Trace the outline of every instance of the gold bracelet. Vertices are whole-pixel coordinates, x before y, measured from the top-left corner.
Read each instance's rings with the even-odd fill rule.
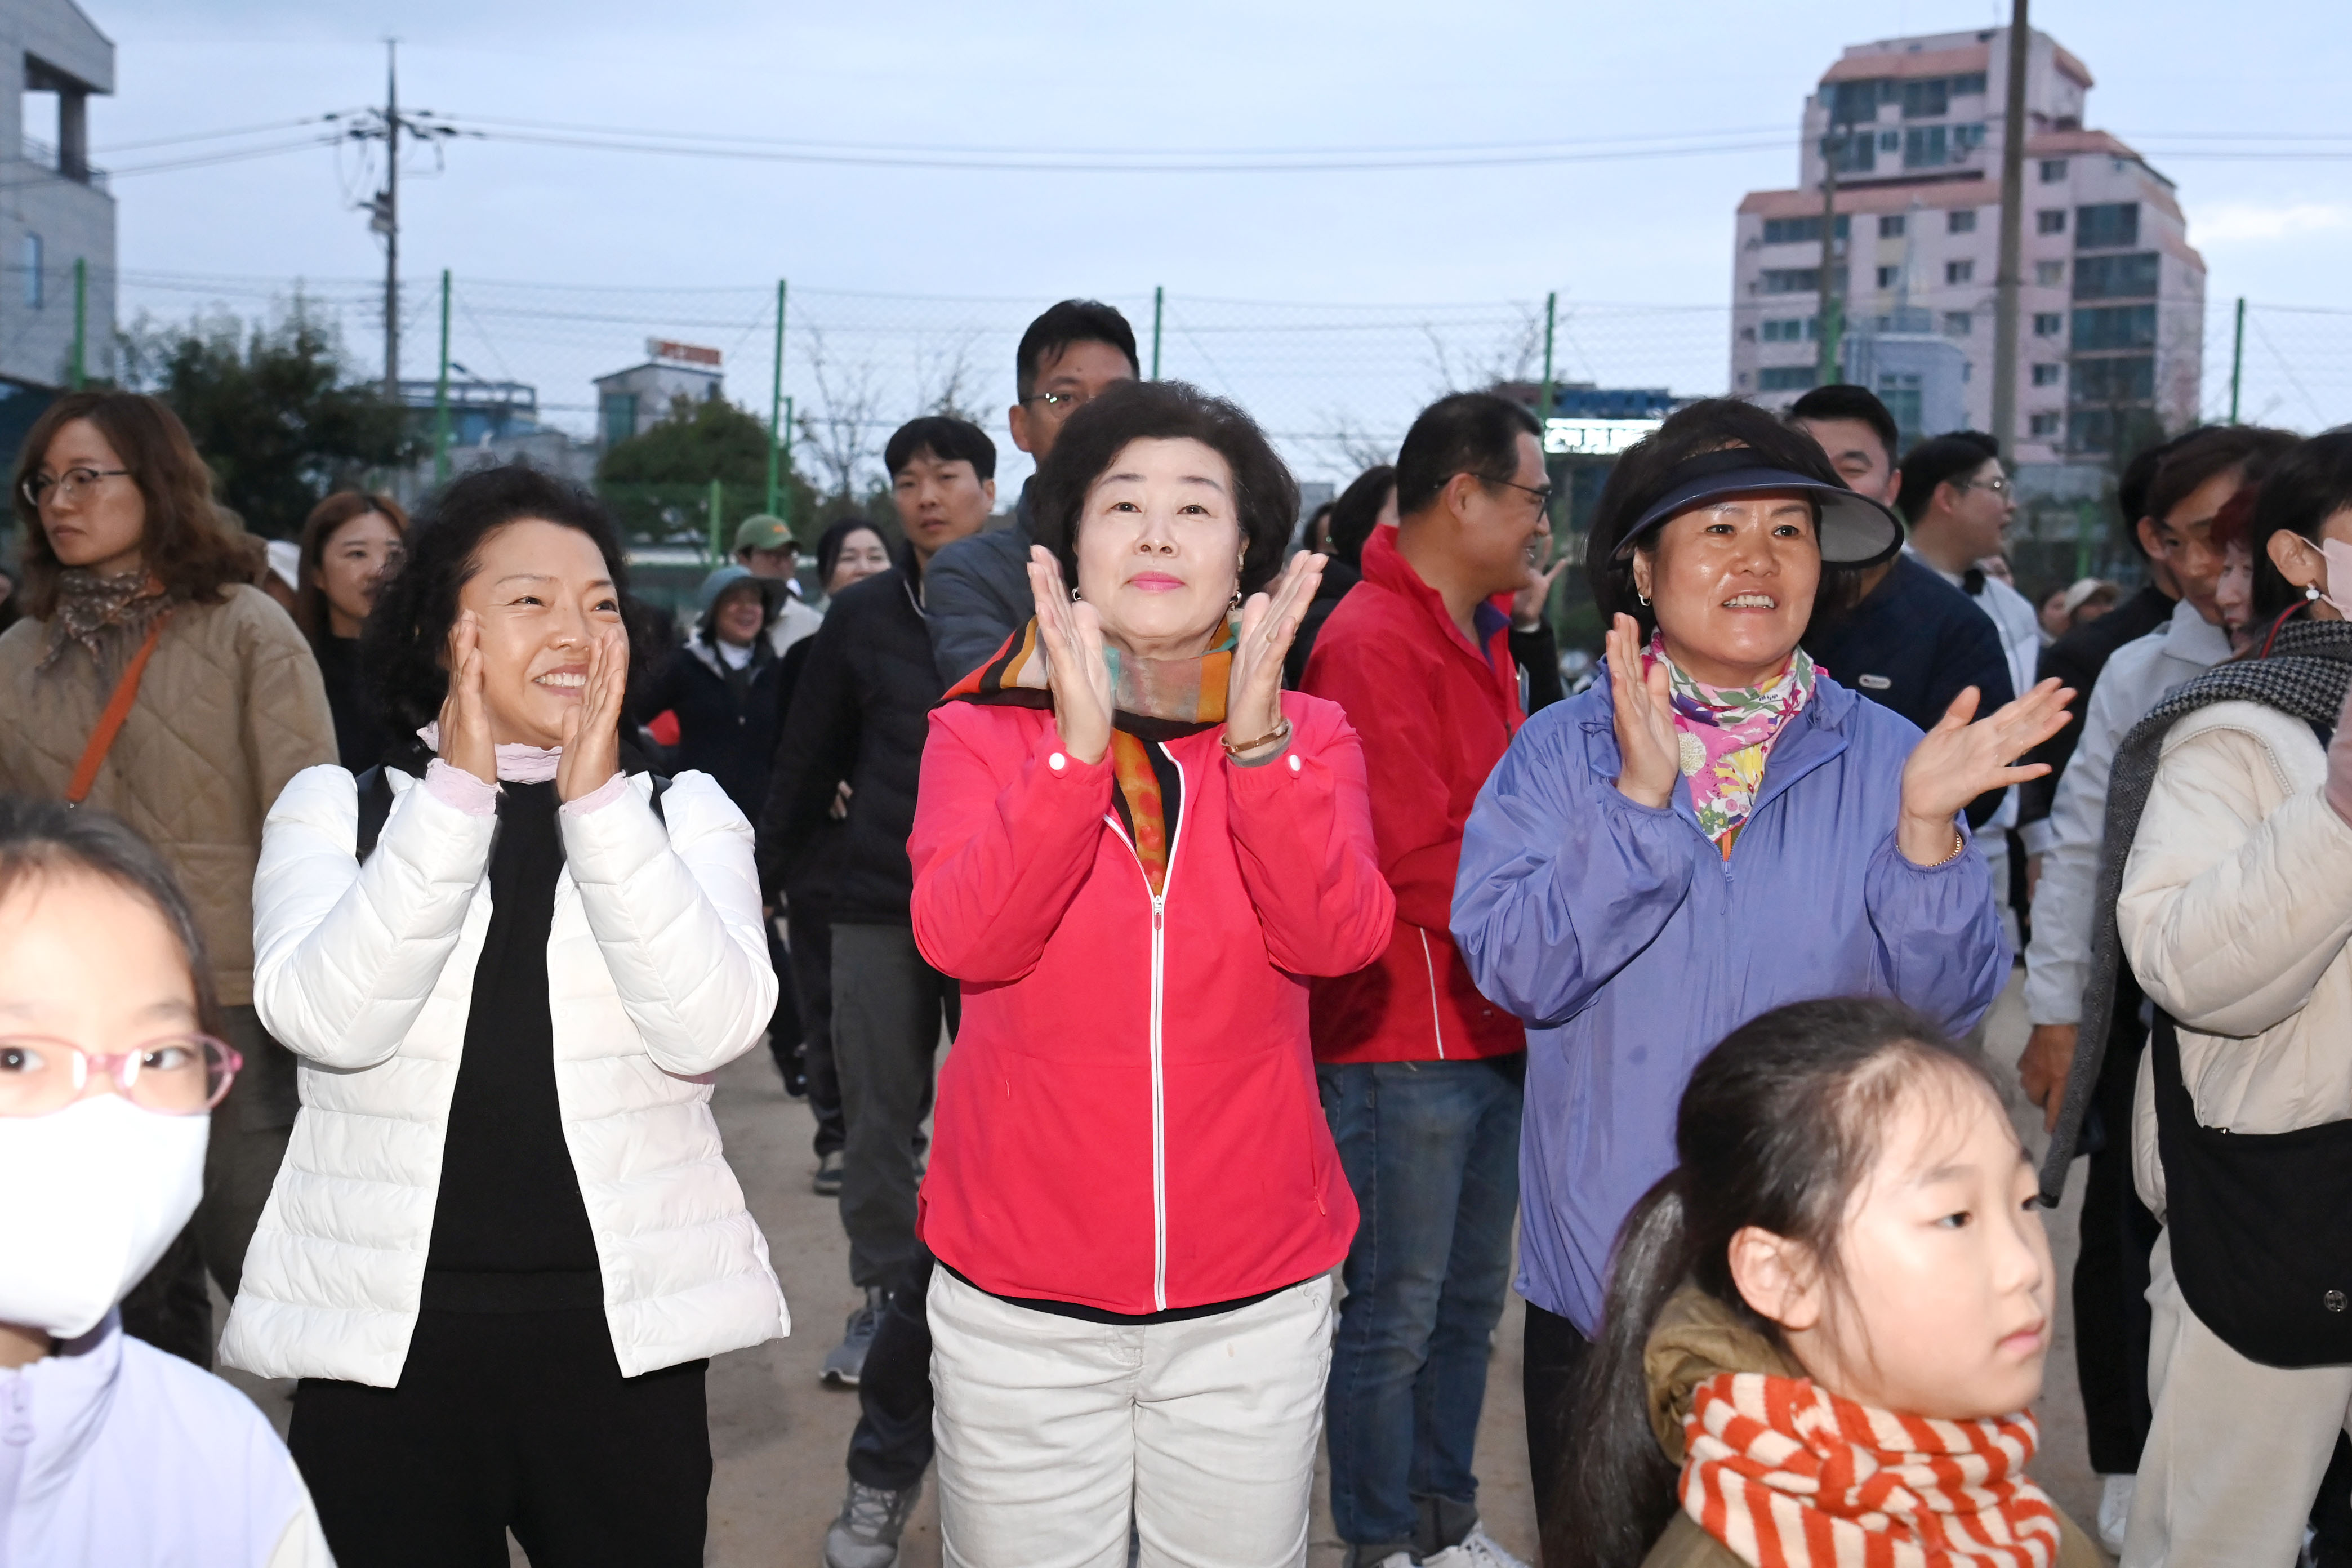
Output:
[[[1226,737],[1221,736],[1221,744],[1228,756],[1238,760],[1242,753],[1254,751],[1275,742],[1286,741],[1292,733],[1291,722],[1286,714],[1280,720],[1276,728],[1265,734],[1249,742],[1235,743]]]
[[[1928,864],[1919,868],[1936,868],[1950,863],[1965,852],[1968,846],[1966,836],[1955,828],[1955,847],[1938,861]]]

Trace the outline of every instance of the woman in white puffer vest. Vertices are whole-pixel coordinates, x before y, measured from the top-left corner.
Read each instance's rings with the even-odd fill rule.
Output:
[[[687,773],[664,788],[627,750],[619,728],[629,661],[624,566],[612,521],[584,490],[528,468],[505,467],[453,481],[411,535],[407,564],[383,594],[362,652],[392,729],[418,735],[369,775],[320,766],[297,776],[269,812],[255,889],[257,1008],[299,1058],[302,1110],[252,1248],[221,1352],[224,1362],[268,1377],[300,1377],[289,1444],[345,1568],[496,1559],[510,1529],[537,1564],[700,1564],[711,1467],[704,1395],[705,1358],[788,1331],[781,1290],[711,1119],[709,1074],[757,1044],[775,1005],[747,821],[712,779]]]

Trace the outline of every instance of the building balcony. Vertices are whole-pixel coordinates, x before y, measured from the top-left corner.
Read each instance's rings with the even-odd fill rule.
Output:
[[[17,167],[6,177],[11,184],[22,181],[22,170],[27,167],[61,181],[86,185],[110,195],[109,177],[105,171],[85,163],[78,169],[67,167],[57,147],[27,135],[20,139],[21,151],[17,158],[10,162]]]

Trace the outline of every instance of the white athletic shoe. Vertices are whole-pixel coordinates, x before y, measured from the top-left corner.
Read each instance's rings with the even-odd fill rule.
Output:
[[[2096,1517],[2097,1532],[2102,1544],[2109,1553],[2120,1557],[2123,1550],[2136,1485],[2136,1474],[2104,1475],[2102,1491]]]
[[[1526,1564],[1502,1547],[1480,1525],[1474,1525],[1467,1536],[1459,1543],[1423,1560],[1423,1568],[1528,1568]]]

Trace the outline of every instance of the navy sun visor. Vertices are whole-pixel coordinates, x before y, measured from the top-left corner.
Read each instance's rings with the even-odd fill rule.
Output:
[[[1744,447],[1706,452],[1684,461],[1670,474],[1668,487],[1620,537],[1612,559],[1626,558],[1640,539],[1669,519],[1711,500],[1737,495],[1775,491],[1801,491],[1816,505],[1817,530],[1823,565],[1868,566],[1891,559],[1901,547],[1906,534],[1892,510],[1838,484],[1770,466]]]

